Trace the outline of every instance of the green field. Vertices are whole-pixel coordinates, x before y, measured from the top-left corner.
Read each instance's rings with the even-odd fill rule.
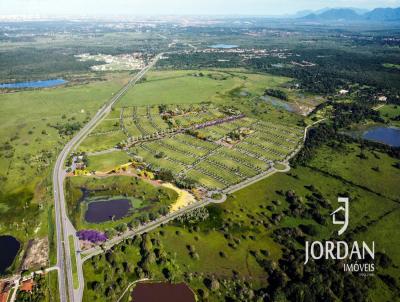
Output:
[[[77,264],[75,254],[75,247],[74,238],[71,234],[68,238],[69,242],[70,253],[71,257],[72,267],[73,285],[74,289],[78,289],[79,287],[79,282],[77,270]]]
[[[384,63],[383,66],[387,68],[400,69],[400,64]]]
[[[88,157],[89,161],[89,164],[87,168],[90,171],[94,170],[95,171],[109,172],[120,165],[128,163],[128,162],[131,158],[126,152],[120,151],[114,151],[112,152],[103,154],[95,155],[91,155]]]
[[[147,105],[158,104],[174,104],[197,103],[208,101],[220,101],[234,89],[241,89],[249,92],[252,94],[260,94],[268,87],[275,87],[289,81],[288,78],[237,72],[238,71],[222,70],[215,71],[211,70],[202,70],[203,76],[197,76],[200,71],[190,70],[185,70],[181,71],[152,71],[147,74],[146,81],[141,83],[127,93],[122,99],[117,106]],[[223,77],[218,77],[218,75],[223,75]]]
[[[84,124],[111,96],[116,91],[126,82],[126,74],[117,74],[105,77],[106,81],[98,81],[83,85],[17,92],[0,95],[0,118],[2,122],[0,128],[0,214],[2,218],[0,222],[0,233],[14,235],[22,244],[21,252],[24,250],[29,239],[40,238],[48,235],[48,208],[52,203],[52,196],[50,172],[55,158],[70,136],[66,132],[68,127],[76,123]]]
[[[398,105],[388,104],[389,105],[385,105],[379,109],[381,116],[386,120],[384,121],[395,126],[400,126],[400,120],[398,120],[398,118],[400,115],[400,108]],[[397,117],[397,121],[396,119]]]
[[[384,196],[394,199],[399,200],[400,193],[399,180],[399,170],[393,166],[399,161],[383,153],[375,151],[365,150],[361,151],[360,146],[355,144],[346,145],[344,150],[339,150],[328,147],[324,147],[318,150],[316,157],[308,164],[312,167],[342,178],[358,186],[365,187]],[[360,157],[361,152],[367,157],[365,158]]]

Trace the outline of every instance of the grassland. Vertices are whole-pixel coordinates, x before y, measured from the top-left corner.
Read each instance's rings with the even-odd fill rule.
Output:
[[[387,68],[400,69],[400,64],[384,63],[383,66]]]
[[[147,80],[141,83],[134,89],[129,91],[123,98],[118,106],[133,106],[159,104],[177,104],[198,103],[206,101],[224,101],[224,95],[242,90],[252,94],[262,94],[266,88],[278,86],[289,81],[289,78],[266,75],[244,73],[233,70],[221,70],[208,70],[196,71],[192,70],[176,71],[157,71],[149,72],[147,76]],[[204,76],[198,76],[201,72]]]
[[[396,120],[397,117],[400,116],[400,109],[398,105],[388,104],[380,108],[379,111],[381,115],[385,120],[385,122],[395,126],[400,126],[400,120]]]
[[[1,189],[0,198],[0,233],[13,235],[22,242],[24,251],[27,241],[33,237],[43,237],[48,235],[48,207],[52,202],[50,173],[54,159],[68,138],[67,134],[55,128],[65,129],[66,125],[78,123],[82,124],[97,111],[106,100],[126,82],[126,74],[108,76],[106,81],[90,83],[90,84],[39,90],[25,91],[0,95],[0,117],[2,121],[0,128],[0,185]]]
[[[49,295],[48,301],[51,302],[56,302],[60,301],[59,295],[58,280],[58,273],[56,270],[52,270],[54,271],[51,271],[46,274],[46,278],[48,291],[48,297]]]
[[[126,139],[126,135],[125,135],[121,132],[116,132],[114,133],[110,133],[99,135],[89,135],[83,142],[79,147],[79,150],[83,152],[93,152],[102,151],[107,149],[114,148],[117,144]]]
[[[389,198],[399,200],[400,193],[400,189],[398,185],[399,181],[399,170],[393,165],[399,161],[390,157],[386,154],[366,149],[362,150],[356,143],[351,145],[346,145],[344,150],[339,150],[328,147],[324,147],[318,150],[316,157],[310,162],[309,166],[322,171],[342,178],[358,186],[366,188]],[[360,156],[361,153],[366,156]]]
[[[71,257],[72,264],[72,268],[73,284],[74,289],[80,288],[79,287],[79,281],[78,277],[77,266],[76,257],[74,256]],[[75,255],[75,245],[74,238],[71,234],[68,238],[69,242],[70,250],[70,255]]]
[[[128,163],[128,162],[131,158],[126,152],[118,151],[113,151],[113,152],[97,155],[93,155],[88,157],[89,161],[89,167],[88,165],[89,170],[108,172],[123,164]]]

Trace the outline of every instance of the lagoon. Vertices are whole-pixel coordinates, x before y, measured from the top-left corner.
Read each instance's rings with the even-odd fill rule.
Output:
[[[293,105],[287,102],[281,100],[277,98],[266,95],[264,96],[263,96],[260,98],[268,103],[269,103],[274,107],[278,109],[283,109],[290,112],[295,112],[296,110]]]
[[[237,48],[238,46],[239,45],[229,44],[224,44],[220,43],[222,44],[216,44],[209,46],[209,47],[217,49],[228,49]]]
[[[161,282],[159,283],[138,283],[135,287],[132,292],[132,297],[133,301],[138,302],[163,301],[161,302],[196,302],[195,296],[192,290],[184,283],[173,284],[171,283]]]
[[[97,200],[89,203],[87,210],[85,213],[85,220],[90,223],[101,223],[106,221],[117,220],[122,218],[126,216],[129,212],[132,206],[130,199],[114,199],[108,200]]]
[[[0,84],[0,89],[14,89],[33,88],[45,88],[52,87],[60,85],[67,83],[68,82],[63,79],[55,79],[51,80],[37,81],[27,82],[7,83]]]
[[[5,235],[7,236],[0,236],[0,275],[6,274],[5,273],[7,268],[11,266],[20,248],[20,244],[18,240],[15,238],[11,236]]]
[[[398,147],[400,146],[400,128],[394,127],[376,126],[378,127],[373,127],[363,132],[362,137],[364,139],[381,143],[391,146]]]

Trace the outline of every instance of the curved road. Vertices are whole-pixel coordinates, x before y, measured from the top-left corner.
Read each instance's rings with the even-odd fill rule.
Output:
[[[64,147],[57,159],[53,173],[53,182],[55,205],[56,221],[57,253],[57,267],[59,267],[58,274],[60,301],[63,302],[72,301],[81,301],[82,297],[84,283],[80,255],[77,253],[72,256],[77,258],[77,268],[78,272],[79,288],[74,291],[73,282],[70,249],[68,237],[72,234],[76,246],[76,235],[73,227],[67,216],[65,203],[63,181],[64,183],[65,173],[64,164],[69,154],[111,110],[112,106],[126,93],[128,89],[135,85],[145,74],[148,70],[154,66],[162,54],[158,54],[153,61],[132,78],[122,89],[117,92],[115,96],[108,101],[95,115]]]

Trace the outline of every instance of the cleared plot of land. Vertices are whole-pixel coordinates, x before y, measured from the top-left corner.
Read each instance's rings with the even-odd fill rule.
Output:
[[[89,156],[88,158],[89,162],[88,169],[98,171],[107,172],[112,170],[120,165],[125,164],[130,160],[130,156],[125,152],[121,151],[113,151],[113,152],[96,155]]]
[[[210,126],[196,132],[192,135],[180,134],[171,137],[148,142],[144,142],[132,148],[131,152],[143,157],[144,161],[150,163],[156,167],[169,169],[175,174],[196,180],[201,185],[210,189],[222,189],[237,184],[270,168],[274,161],[283,161],[292,153],[301,141],[300,129],[279,125],[272,127],[268,124],[257,125],[257,129],[247,128],[245,126],[256,124],[256,120],[245,118],[242,123],[240,118],[233,123],[229,122]],[[221,144],[217,141],[228,136],[233,131],[244,128],[249,129],[250,134],[239,142]],[[269,134],[273,139],[266,138],[265,133]],[[212,133],[219,133],[217,137]]]
[[[120,119],[118,124],[114,119],[105,119],[100,125],[100,130],[96,129],[83,143],[80,149],[84,151],[98,150],[102,148],[106,150],[118,144],[129,151],[129,156],[140,156],[154,170],[161,168],[169,170],[176,176],[190,178],[196,181],[202,186],[209,189],[224,189],[270,169],[274,162],[287,160],[300,143],[304,130],[300,127],[272,122],[266,122],[247,117],[237,111],[209,104],[173,105],[122,107],[115,110],[120,112]],[[88,170],[104,171],[105,167],[111,169],[117,164],[123,164],[128,159],[128,155],[121,153],[107,153],[90,157]],[[119,124],[120,130],[114,130]]]
[[[89,135],[82,143],[79,147],[79,151],[86,152],[92,152],[101,151],[109,149],[114,148],[117,144],[126,139],[126,137],[123,133],[118,131],[118,132],[109,133],[98,135]]]

